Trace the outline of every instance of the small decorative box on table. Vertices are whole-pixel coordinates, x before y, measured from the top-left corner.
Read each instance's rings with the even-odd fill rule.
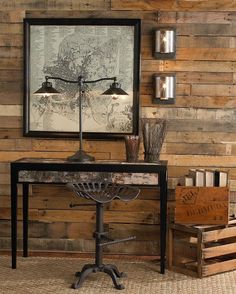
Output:
[[[168,258],[169,270],[171,270],[200,278],[232,270],[236,270],[236,220],[235,218],[229,221],[228,225],[193,225],[171,224],[169,230],[169,251]]]

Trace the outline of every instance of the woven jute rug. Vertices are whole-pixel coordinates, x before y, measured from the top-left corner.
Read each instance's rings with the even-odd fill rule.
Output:
[[[0,256],[0,294],[16,293],[23,294],[29,293],[32,294],[48,294],[52,293],[57,294],[74,294],[78,293],[89,294],[95,294],[99,293],[106,294],[122,293],[133,294],[220,294],[236,294],[236,271],[232,271],[201,279],[194,278],[168,271],[163,276],[159,272],[159,264],[150,261],[116,260],[105,260],[105,262],[116,264],[120,270],[127,272],[127,277],[121,279],[125,287],[125,290],[116,290],[113,286],[112,280],[105,273],[93,273],[89,275],[80,289],[70,289],[71,285],[74,280],[74,273],[80,270],[84,264],[93,262],[91,259],[72,258],[32,257],[25,258],[19,257],[16,271],[11,268],[11,260],[9,256]]]

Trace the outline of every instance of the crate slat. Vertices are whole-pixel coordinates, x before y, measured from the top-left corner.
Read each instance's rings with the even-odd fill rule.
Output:
[[[202,275],[203,277],[213,275],[215,274],[224,272],[234,270],[236,269],[236,259],[232,259],[234,260],[229,260],[222,262],[220,262],[208,265],[204,265],[202,271]]]
[[[235,237],[236,235],[236,226],[234,227],[229,227],[222,230],[223,229],[218,229],[213,231],[205,232],[203,232],[203,242],[210,242],[216,240],[220,240],[226,238]]]
[[[231,243],[233,244],[230,244],[205,248],[202,250],[202,254],[203,258],[209,258],[221,256],[228,254],[236,253],[236,243]]]

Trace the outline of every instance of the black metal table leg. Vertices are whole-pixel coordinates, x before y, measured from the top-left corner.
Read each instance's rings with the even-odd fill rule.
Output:
[[[11,167],[11,236],[12,256],[12,269],[16,269],[17,249],[17,172]]]
[[[29,199],[28,201],[29,188],[29,184],[27,183],[23,183],[23,257],[27,257],[28,255],[28,205]]]
[[[161,274],[164,274],[165,272],[165,265],[166,245],[166,234],[167,210],[167,173],[166,171],[162,171],[161,173],[160,171],[160,254],[161,258],[160,269]]]

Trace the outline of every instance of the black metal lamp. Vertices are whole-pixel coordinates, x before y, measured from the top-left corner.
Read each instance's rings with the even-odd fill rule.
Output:
[[[39,94],[43,95],[55,95],[62,94],[54,88],[52,87],[52,83],[47,81],[48,77],[46,77],[46,82],[44,82],[42,83],[42,87],[35,92],[33,93],[37,95],[41,95]]]
[[[101,94],[104,95],[110,95],[115,97],[113,98],[117,98],[117,96],[122,95],[128,95],[125,91],[121,89],[121,85],[117,82],[117,78],[115,77],[108,77],[102,78],[95,80],[84,80],[83,76],[79,76],[77,81],[64,79],[59,77],[45,76],[46,81],[42,83],[42,87],[35,92],[34,93],[34,94],[39,95],[48,95],[46,96],[57,95],[61,93],[52,87],[52,83],[48,81],[51,80],[59,80],[68,83],[73,83],[78,85],[79,91],[79,123],[80,143],[80,147],[78,151],[73,155],[67,158],[68,161],[84,162],[88,162],[93,161],[96,159],[92,156],[91,156],[84,151],[83,150],[83,145],[82,138],[83,140],[82,129],[82,103],[83,95],[85,91],[84,86],[85,84],[96,83],[102,81],[107,81],[112,80],[113,82],[108,90]]]

